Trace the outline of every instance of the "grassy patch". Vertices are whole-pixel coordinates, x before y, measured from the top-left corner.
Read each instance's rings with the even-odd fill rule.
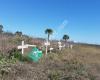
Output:
[[[64,49],[64,50],[58,53],[48,53],[47,55],[43,55],[43,56],[37,63],[31,62],[30,61],[27,56],[28,55],[25,55],[23,56],[18,53],[14,53],[16,54],[14,55],[8,60],[8,59],[1,56],[0,59],[1,63],[0,64],[0,71],[1,75],[0,73],[1,78],[0,79],[7,80],[34,80],[32,79],[37,80],[96,80],[95,74],[94,73],[97,73],[90,68],[91,67],[88,67],[92,65],[88,64],[88,60],[87,62],[85,62],[84,57],[87,57],[86,54],[92,54],[90,55],[91,57],[93,53],[91,53],[92,51],[84,51],[84,47],[78,47],[80,48],[76,47],[72,50],[68,49]],[[90,47],[88,48],[91,50]],[[1,65],[2,63],[2,67]],[[93,73],[91,72],[95,72]]]

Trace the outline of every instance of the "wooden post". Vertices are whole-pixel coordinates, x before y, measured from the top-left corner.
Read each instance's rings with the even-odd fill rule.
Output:
[[[45,42],[46,50],[46,56],[48,51],[48,46],[50,45],[50,41],[49,43],[48,40]]]

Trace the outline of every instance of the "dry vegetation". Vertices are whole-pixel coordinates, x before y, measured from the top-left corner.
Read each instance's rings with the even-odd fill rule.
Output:
[[[74,45],[74,47],[71,51],[71,49],[63,49],[62,51],[55,53],[49,53],[46,57],[45,55],[38,61],[40,62],[35,63],[27,60],[27,59],[23,61],[20,61],[13,59],[13,62],[9,61],[8,62],[4,60],[5,63],[0,64],[0,80],[100,80],[100,49],[99,49],[100,47],[84,45]]]
[[[43,56],[39,61],[40,62],[35,63],[29,60],[26,54],[22,56],[21,57],[20,52],[21,51],[17,50],[16,46],[20,44],[19,43],[21,44],[21,41],[24,40],[26,44],[27,43],[36,44],[36,45],[41,46],[44,40],[45,39],[32,39],[32,38],[25,35],[23,37],[17,36],[13,34],[8,35],[8,33],[6,34],[0,35],[0,71],[0,80],[100,80],[100,46],[86,45],[75,44],[72,50],[67,48],[66,48],[61,51],[60,51],[57,49],[47,55],[44,54],[44,51],[43,52],[44,55]],[[57,47],[57,42],[55,41],[52,42],[52,47],[58,48]],[[27,48],[25,52],[29,51],[31,49],[27,50]],[[2,54],[3,51],[3,56]]]

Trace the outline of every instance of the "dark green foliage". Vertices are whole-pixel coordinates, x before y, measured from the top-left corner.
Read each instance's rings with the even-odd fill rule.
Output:
[[[67,41],[69,38],[69,37],[66,33],[63,37],[63,39],[65,42],[65,48],[67,45]]]
[[[45,32],[45,34],[48,34],[48,42],[50,37],[50,36],[53,32],[53,30],[51,29],[46,29]]]
[[[16,36],[20,36],[21,37],[22,36],[22,32],[18,31],[16,31],[15,34]]]
[[[22,60],[22,55],[20,51],[18,49],[14,48],[12,50],[8,51],[9,56],[7,57],[10,59],[14,58],[20,61]]]
[[[65,34],[63,37],[63,41],[64,39],[65,41],[69,39],[69,36]]]
[[[19,52],[15,52],[14,54],[14,58],[15,58],[21,61],[22,59],[22,54]]]
[[[26,56],[22,56],[22,60],[20,61],[27,62],[33,62],[32,59],[29,58],[28,55],[24,55]]]

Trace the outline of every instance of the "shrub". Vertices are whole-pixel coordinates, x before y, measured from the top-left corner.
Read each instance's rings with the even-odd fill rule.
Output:
[[[7,57],[10,59],[15,58],[19,60],[23,59],[22,58],[22,55],[18,49],[14,48],[13,49],[8,51],[9,56]]]

